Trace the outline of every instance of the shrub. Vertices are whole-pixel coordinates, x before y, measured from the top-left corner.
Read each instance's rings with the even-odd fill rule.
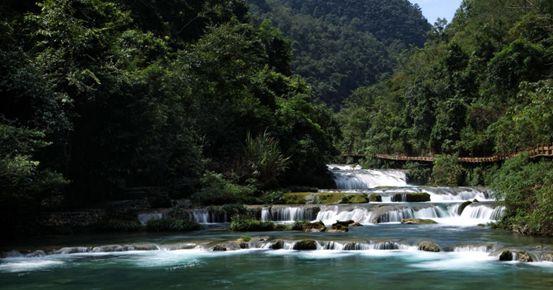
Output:
[[[250,186],[243,186],[235,184],[227,180],[220,174],[208,172],[201,179],[201,190],[193,195],[193,199],[200,204],[209,205],[220,205],[227,204],[246,203],[253,199],[254,188]]]
[[[242,178],[245,179],[254,180],[261,188],[265,188],[277,185],[278,183],[278,179],[286,170],[289,158],[284,156],[280,150],[278,140],[272,137],[266,131],[265,133],[254,138],[249,133],[246,139],[240,171],[244,172]]]
[[[431,169],[422,164],[418,163],[406,163],[407,164],[403,168],[407,170],[407,177],[409,184],[422,185],[423,185],[427,184],[430,178],[431,174]]]
[[[258,220],[247,218],[248,219],[240,218],[233,218],[230,226],[230,230],[240,232],[263,231],[267,231],[282,230],[281,226],[276,225],[272,222],[263,222]]]
[[[459,164],[457,156],[453,155],[438,155],[435,159],[432,171],[432,184],[442,186],[454,186],[461,185],[463,180],[464,171],[463,167]]]
[[[150,220],[146,225],[147,231],[152,232],[184,232],[189,231],[198,230],[202,227],[195,222],[181,219],[163,218],[165,219],[154,220]]]
[[[522,155],[506,161],[496,174],[491,186],[498,193],[498,198],[503,199],[503,203],[506,207],[506,214],[499,225],[501,226],[524,234],[553,235],[553,162],[544,160],[539,162],[532,162],[527,155]]]

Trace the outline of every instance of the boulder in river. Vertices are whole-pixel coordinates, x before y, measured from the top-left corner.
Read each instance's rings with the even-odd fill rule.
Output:
[[[317,249],[317,245],[316,241],[312,240],[303,240],[296,242],[293,247],[294,250],[304,251],[315,250]]]
[[[426,193],[416,193],[408,192],[406,193],[398,193],[393,196],[392,197],[392,201],[395,202],[426,202],[430,201],[430,194]]]
[[[343,250],[347,251],[360,250],[362,249],[361,245],[359,243],[355,242],[349,242],[344,245]]]
[[[46,255],[45,251],[41,250],[38,250],[34,251],[25,255],[27,257],[42,257]]]
[[[225,246],[221,245],[217,245],[213,247],[212,250],[212,251],[216,252],[227,251],[227,248]]]
[[[272,243],[270,247],[272,250],[276,250],[283,249],[284,247],[284,241],[282,240],[276,240],[276,241]]]
[[[461,215],[464,209],[469,205],[473,203],[472,201],[466,201],[459,205],[459,206],[457,210],[457,214],[460,215]]]
[[[524,262],[533,262],[534,260],[530,254],[528,252],[524,251],[521,251],[516,253],[516,257],[517,261]]]
[[[134,250],[141,251],[150,251],[157,250],[159,249],[157,245],[150,243],[144,243],[140,244],[133,244]]]
[[[99,246],[92,248],[92,252],[120,252],[128,250],[128,248],[124,246],[118,245],[105,245],[103,246]]]
[[[328,232],[348,232],[349,230],[348,226],[344,224],[338,222],[338,223],[333,224]]]
[[[304,223],[301,227],[304,232],[324,232],[326,231],[326,227],[322,221],[316,221],[318,222],[310,223]]]
[[[525,251],[520,251],[514,250],[516,251],[508,250],[504,250],[500,253],[499,257],[499,261],[511,261],[515,260],[521,262],[532,262],[535,260],[531,254]]]
[[[418,245],[418,249],[422,251],[433,252],[440,252],[440,247],[435,242],[431,241],[421,241]]]
[[[402,219],[401,222],[403,224],[437,224],[437,222],[433,220],[429,219],[407,218],[409,219]]]
[[[543,253],[541,256],[541,261],[553,262],[553,252],[546,252],[548,253]]]
[[[80,253],[84,253],[90,251],[90,248],[86,247],[65,247],[54,251],[54,254],[67,254]]]
[[[499,258],[500,261],[512,261],[513,259],[513,254],[512,252],[508,250],[505,250],[500,253]]]
[[[374,193],[373,193],[369,195],[369,201],[372,202],[382,202],[382,196],[378,194]]]

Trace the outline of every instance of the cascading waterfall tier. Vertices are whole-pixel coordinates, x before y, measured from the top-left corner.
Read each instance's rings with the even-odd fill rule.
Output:
[[[339,190],[340,189],[354,190],[357,189],[367,189],[384,186],[407,186],[407,178],[405,172],[401,170],[373,170],[363,169],[359,166],[341,165],[330,164],[328,168],[334,176],[334,180]]]
[[[459,204],[445,203],[435,203],[431,204],[409,205],[377,205],[355,206],[347,205],[323,206],[314,220],[321,221],[328,226],[340,221],[352,220],[363,225],[371,225],[385,223],[398,223],[405,219],[428,219],[433,220],[439,224],[472,226],[492,222],[498,220],[502,215],[505,207],[497,206],[491,203],[476,203],[466,206],[460,214],[459,211]]]
[[[261,221],[287,222],[304,221],[310,221],[315,219],[319,210],[319,207],[305,206],[272,206],[270,207],[263,207],[261,210]]]

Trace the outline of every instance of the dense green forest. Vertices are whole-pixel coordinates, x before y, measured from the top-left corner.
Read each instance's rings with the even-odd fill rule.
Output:
[[[257,18],[269,20],[282,31],[291,40],[293,51],[292,70],[307,80],[317,95],[328,104],[339,108],[343,99],[358,87],[373,84],[391,73],[399,60],[413,47],[423,46],[431,26],[422,15],[420,9],[406,0],[328,0],[324,1],[310,0],[249,0],[253,12]]]
[[[252,24],[247,5],[244,1],[192,1],[60,0],[26,1],[13,0],[1,2],[0,42],[0,213],[4,227],[36,218],[38,210],[85,207],[111,200],[142,197],[191,198],[200,203],[233,203],[255,198],[261,189],[294,185],[329,186],[325,164],[336,152],[332,141],[338,129],[330,110],[315,101],[315,94],[302,78],[291,75],[289,42],[270,23]],[[200,193],[208,187],[209,195]]]
[[[527,234],[553,234],[553,171],[550,159],[533,159],[523,155],[500,164],[467,167],[458,163],[457,156],[481,156],[513,152],[537,145],[553,143],[553,4],[549,1],[503,0],[465,0],[450,25],[441,21],[431,28],[418,9],[406,0],[383,1],[209,0],[196,1],[180,0],[5,0],[0,3],[0,220],[5,234],[15,233],[36,221],[42,212],[104,206],[114,200],[147,199],[153,207],[171,206],[171,200],[186,199],[194,205],[216,205],[240,203],[271,203],[271,192],[284,189],[298,191],[335,187],[325,164],[338,160],[339,152],[365,154],[364,166],[395,166],[371,158],[376,152],[439,156],[433,166],[414,163],[405,164],[413,182],[441,185],[491,185],[507,207],[507,216],[500,225]],[[326,104],[338,107],[347,95],[340,112],[336,113]]]
[[[521,221],[529,227],[521,231],[551,233],[553,187],[551,161],[533,161],[526,159],[508,161],[499,171],[496,165],[464,168],[457,164],[455,156],[487,156],[499,153],[510,153],[543,144],[553,144],[553,29],[552,6],[550,1],[538,1],[498,0],[480,1],[466,0],[450,25],[439,24],[434,27],[424,48],[416,50],[393,75],[375,85],[359,88],[347,99],[339,117],[344,137],[339,148],[345,152],[365,153],[369,156],[375,153],[396,153],[419,156],[438,154],[445,155],[434,164],[434,170],[427,169],[421,164],[408,164],[420,181],[441,184],[493,185],[503,193],[510,211],[507,219]],[[376,161],[368,159],[367,164],[374,166]]]

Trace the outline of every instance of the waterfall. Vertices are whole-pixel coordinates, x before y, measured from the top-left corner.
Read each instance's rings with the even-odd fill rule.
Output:
[[[368,209],[359,207],[351,210],[342,210],[337,206],[326,206],[321,208],[315,219],[317,221],[321,221],[328,226],[333,224],[337,221],[343,221],[352,220],[359,223],[364,225],[371,224],[372,213]]]
[[[461,214],[462,219],[463,218],[476,219],[486,220],[490,220],[494,211],[494,209],[484,205],[472,204],[471,204],[466,207],[465,208]]]
[[[292,207],[288,206],[274,206],[270,207],[266,207],[262,208],[261,213],[261,221],[269,221],[289,223],[297,221],[309,221],[314,220],[318,211],[318,207],[314,207],[296,206]]]
[[[163,218],[164,216],[164,214],[163,213],[155,212],[153,213],[144,213],[138,214],[138,216],[137,217],[141,225],[145,225],[151,220],[158,220]]]
[[[265,207],[261,209],[261,221],[265,222],[270,221],[271,221],[270,209]]]
[[[415,216],[415,212],[410,208],[402,208],[404,209],[393,210],[386,212],[378,217],[377,220],[378,223],[397,222],[401,222],[402,219],[407,219],[416,217]]]
[[[344,189],[348,190],[357,189],[368,189],[383,186],[406,186],[406,175],[404,171],[398,170],[372,170],[362,169],[358,166],[338,165],[327,165],[333,175],[336,184],[339,189]]]
[[[400,222],[404,219],[431,219],[439,223],[454,225],[475,225],[500,219],[506,209],[503,207],[494,207],[491,205],[472,204],[466,207],[460,216],[457,211],[461,203],[441,203],[439,204],[409,205],[393,206],[389,205],[383,206],[380,205],[371,207],[367,206],[323,206],[314,220],[321,221],[328,226],[340,221],[352,220],[363,225],[368,225],[380,223],[395,223]]]
[[[200,224],[207,224],[224,223],[229,222],[229,220],[226,212],[219,213],[219,212],[216,213],[209,210],[210,209],[203,208],[205,209],[196,209],[192,210],[192,216],[195,222],[199,223]]]

